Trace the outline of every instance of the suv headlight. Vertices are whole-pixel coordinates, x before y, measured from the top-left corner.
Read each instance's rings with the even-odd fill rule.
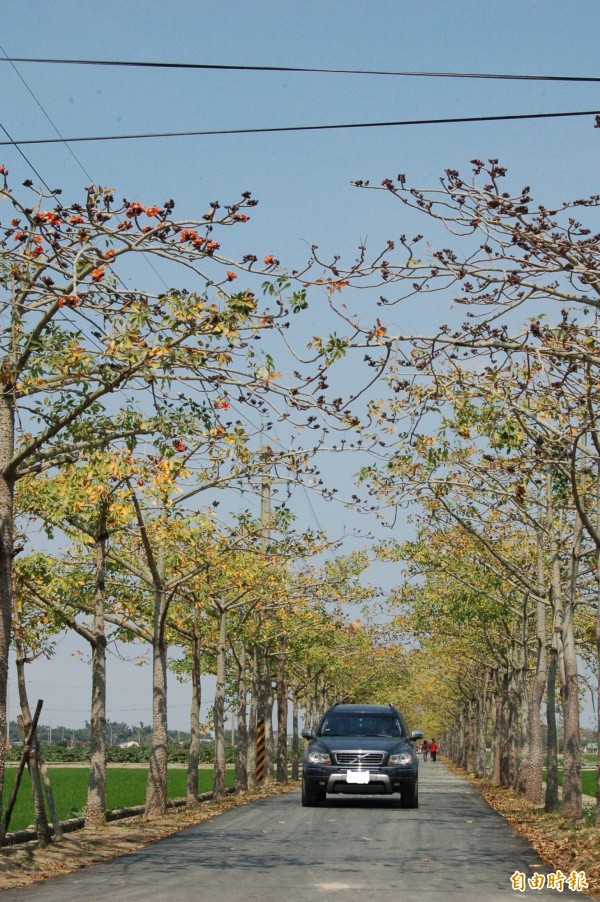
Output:
[[[329,754],[325,752],[317,751],[310,751],[308,754],[308,761],[313,764],[331,764],[331,759]]]
[[[411,754],[405,752],[401,753],[390,755],[389,759],[389,763],[393,765],[407,765],[412,763],[413,759]]]

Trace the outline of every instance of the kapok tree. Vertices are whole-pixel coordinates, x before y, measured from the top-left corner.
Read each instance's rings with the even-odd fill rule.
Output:
[[[109,607],[112,596],[108,583],[110,578],[109,545],[112,533],[127,527],[132,515],[127,482],[136,473],[139,463],[127,448],[110,451],[93,451],[79,464],[64,464],[54,475],[28,477],[20,480],[16,503],[19,511],[41,519],[47,532],[53,534],[58,528],[72,541],[74,547],[87,548],[88,554],[71,554],[71,561],[48,560],[49,572],[45,573],[41,565],[32,567],[28,588],[30,597],[52,612],[89,644],[91,651],[91,694],[90,717],[91,739],[90,772],[86,810],[86,825],[104,823],[106,815],[106,658],[107,649],[106,614],[116,612]],[[93,610],[91,619],[81,622],[76,615]],[[47,556],[34,555],[34,562]]]
[[[115,200],[112,189],[90,187],[83,203],[65,204],[58,199],[60,192],[32,194],[31,203],[19,199],[9,188],[6,167],[0,167],[4,201],[13,211],[0,225],[0,736],[5,734],[8,654],[10,647],[15,516],[14,491],[18,479],[87,456],[91,451],[120,444],[133,445],[141,433],[163,454],[168,440],[172,453],[187,454],[187,422],[204,420],[205,433],[216,443],[230,431],[218,418],[230,408],[232,399],[261,408],[266,397],[278,398],[289,411],[323,407],[322,396],[314,397],[313,384],[339,351],[325,338],[311,377],[298,374],[284,381],[275,368],[272,345],[279,330],[287,325],[287,312],[278,283],[263,305],[249,288],[237,292],[235,281],[244,269],[273,274],[278,262],[268,253],[259,266],[255,254],[236,261],[223,256],[216,233],[246,222],[255,203],[249,193],[223,209],[214,201],[209,212],[195,220],[175,220],[172,200],[160,205]],[[139,278],[134,263],[145,255],[169,264],[169,276],[179,287],[130,288],[131,278]],[[269,353],[259,354],[253,340],[269,334]],[[336,398],[331,410],[347,423],[352,419]],[[299,311],[308,305],[302,290],[292,302],[291,311]],[[4,745],[0,743],[0,796],[4,770]]]
[[[574,501],[579,502],[580,525],[600,549],[591,492],[582,488],[580,476],[584,467],[595,469],[598,458],[596,419],[598,404],[596,385],[600,362],[598,324],[600,305],[600,234],[596,225],[600,195],[536,205],[529,185],[510,189],[505,168],[494,158],[485,163],[475,159],[468,177],[448,168],[437,187],[430,189],[409,186],[404,173],[375,186],[362,180],[356,183],[360,189],[381,191],[400,203],[405,218],[426,222],[429,241],[440,241],[437,249],[426,243],[423,234],[402,235],[368,260],[365,248],[350,265],[323,263],[325,269],[343,283],[380,291],[381,341],[395,350],[386,401],[397,408],[403,403],[405,390],[421,379],[437,379],[442,369],[460,364],[483,382],[503,372],[523,370],[529,360],[539,361],[549,383],[542,393],[548,396],[550,386],[578,377],[585,397],[585,383],[593,388],[588,393],[588,418],[582,434],[564,432],[565,446],[570,444],[574,465],[571,489]],[[389,308],[419,303],[422,311],[426,301],[429,325],[422,328],[399,328],[392,323]],[[577,672],[572,668],[561,688],[572,735],[576,732]],[[580,817],[581,801],[568,791],[564,810],[574,817]],[[343,314],[355,324],[360,315],[352,316],[345,296]],[[578,749],[569,741],[575,761]],[[573,787],[578,779],[573,767]],[[575,660],[571,643],[570,660]]]

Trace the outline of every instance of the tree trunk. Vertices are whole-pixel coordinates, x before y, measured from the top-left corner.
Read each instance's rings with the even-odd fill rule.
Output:
[[[486,743],[488,712],[488,674],[487,671],[481,696],[477,700],[477,729],[476,750],[475,773],[478,778],[484,778],[486,771]]]
[[[474,773],[475,768],[474,759],[475,738],[474,733],[473,708],[471,700],[464,704],[465,717],[464,740],[464,766],[468,773]]]
[[[247,713],[247,686],[246,649],[242,643],[238,656],[238,675],[236,719],[237,723],[236,764],[236,787],[240,790],[248,790],[248,736]]]
[[[157,639],[153,645],[152,653],[153,669],[153,703],[152,708],[153,718],[151,746],[146,797],[145,818],[149,819],[164,814],[167,807],[168,728],[167,723],[167,645],[165,641]]]
[[[530,694],[528,690],[529,623],[529,596],[525,595],[523,601],[521,625],[521,641],[519,647],[519,667],[516,683],[519,718],[519,754],[517,764],[516,787],[520,792],[525,793],[526,788],[530,747],[529,722],[529,712]]]
[[[248,726],[247,776],[247,789],[254,789],[256,786],[256,762],[257,758],[256,749],[257,735],[258,713],[258,702],[257,698],[258,690],[255,669],[253,669],[252,687],[250,701],[250,708]]]
[[[104,823],[106,818],[106,643],[104,612],[105,594],[107,541],[106,524],[106,509],[103,505],[100,515],[97,533],[95,537],[96,553],[95,606],[92,651],[92,692],[91,715],[91,745],[90,768],[85,823],[86,827],[97,826]]]
[[[265,719],[265,775],[264,786],[273,782],[275,777],[275,747],[273,723],[274,695],[273,686],[271,678],[269,661],[267,656],[265,674],[266,679],[265,686],[266,714]]]
[[[515,672],[514,666],[511,666],[510,672],[507,679],[507,698],[506,702],[507,716],[507,728],[508,732],[507,741],[507,762],[508,774],[507,772],[508,785],[512,788],[516,788],[518,777],[517,744],[519,720],[519,705],[517,689],[518,676]]]
[[[46,846],[50,841],[51,835],[44,800],[43,787],[37,752],[39,744],[36,734],[29,750],[27,764],[31,785],[35,827],[39,846]],[[24,715],[20,714],[17,719],[23,744],[25,744],[31,725],[31,714],[27,707],[27,720]]]
[[[305,728],[314,730],[316,725],[316,713],[314,709],[314,694],[311,690],[313,683],[311,668],[308,665],[307,670],[307,679],[305,709],[305,713],[304,722]]]
[[[34,816],[37,835],[41,844],[47,844],[50,840],[50,831],[44,801],[42,781],[39,765],[39,743],[36,735],[32,743],[27,762],[32,792]],[[21,736],[24,743],[29,733],[33,720],[28,699],[25,669],[26,657],[24,647],[22,642],[19,615],[17,606],[14,602],[14,633],[16,656],[17,681],[20,707],[22,712],[18,720]]]
[[[531,687],[528,708],[528,720],[529,746],[524,791],[528,800],[537,805],[541,804],[542,798],[543,768],[543,728],[540,713],[547,677],[547,670],[545,644],[545,637],[541,642],[538,635],[536,653],[536,665],[535,676]],[[541,607],[545,613],[545,606],[537,605]]]
[[[31,785],[35,827],[39,843],[45,846],[50,840],[51,836],[44,802],[42,781],[38,762],[37,749],[39,745],[37,735],[31,745],[27,762]],[[32,717],[27,695],[23,651],[20,642],[17,651],[17,674],[20,705],[22,713],[18,718],[19,728],[23,743],[28,735],[32,724]]]
[[[326,683],[324,675],[323,680],[320,685],[318,695],[318,703],[319,721],[329,707],[329,688]]]
[[[321,701],[319,683],[319,673],[314,677],[313,684],[313,705],[312,709],[313,715],[313,720],[311,727],[315,732],[323,712],[321,706]]]
[[[299,780],[300,745],[299,736],[299,703],[298,692],[294,691],[293,695],[292,710],[292,759],[291,780]]]
[[[596,703],[597,725],[596,739],[597,747],[596,774],[597,779],[596,798],[596,815],[595,819],[596,827],[600,828],[600,548],[597,555],[598,583],[599,590],[597,597],[596,632],[597,674],[596,672],[597,684],[597,696]]]
[[[277,783],[288,784],[288,755],[287,732],[288,706],[288,689],[286,679],[286,639],[282,636],[278,657],[277,690],[278,732],[277,755]]]
[[[596,795],[596,805],[595,826],[600,829],[600,546],[596,546],[596,561],[597,599],[596,603],[597,607],[595,628],[596,648],[596,674],[597,692],[596,707],[597,727],[596,738],[597,748],[596,771],[597,782]],[[596,483],[596,531],[600,536],[600,461],[597,466]]]
[[[155,587],[152,660],[153,694],[152,712],[153,716],[152,735],[145,808],[145,819],[163,815],[167,808],[168,727],[167,716],[167,642],[165,636],[165,623],[167,604],[163,587],[166,562],[164,548],[159,551],[157,568],[160,584]]]
[[[13,597],[14,505],[14,481],[6,476],[6,470],[13,456],[14,448],[14,410],[13,387],[11,383],[0,384],[0,817],[2,813],[7,731],[7,698],[9,651],[11,639],[11,623],[13,604]]]
[[[574,616],[579,554],[581,543],[582,527],[578,516],[576,522],[571,557],[569,591],[565,600],[561,576],[561,563],[558,530],[553,503],[552,471],[550,468],[547,475],[547,514],[551,553],[551,598],[553,606],[553,641],[558,653],[557,665],[560,678],[560,693],[563,711],[563,815],[577,820],[582,817],[581,771],[579,721],[578,676],[574,633]]]
[[[186,801],[188,805],[196,804],[198,799],[199,758],[200,754],[200,718],[201,696],[201,653],[199,637],[195,632],[192,639],[191,653],[192,661],[191,675],[192,683],[192,694],[190,712],[190,744],[188,754],[187,768]]]
[[[460,768],[466,769],[466,746],[468,739],[467,733],[468,731],[468,726],[466,722],[465,715],[464,704],[461,704],[457,716],[457,744],[455,761]]]
[[[558,665],[556,649],[551,646],[547,674],[546,708],[547,730],[547,747],[546,751],[547,765],[547,777],[545,799],[545,812],[554,812],[558,811],[558,734],[556,722],[556,681]]]
[[[576,649],[574,620],[582,534],[583,526],[577,517],[571,560],[571,573],[569,593],[564,605],[561,636],[564,661],[564,682],[561,688],[564,739],[563,748],[563,801],[562,810],[563,816],[575,819],[581,819],[583,815],[581,775],[581,756],[578,665]]]
[[[500,786],[507,787],[511,785],[509,745],[508,685],[508,673],[503,671],[499,687],[497,725],[498,761],[498,781]]]
[[[546,603],[538,601],[536,607],[536,653],[535,674],[531,687],[528,708],[529,751],[525,779],[525,794],[528,800],[537,805],[542,803],[543,765],[543,729],[540,714],[547,677],[546,632]],[[542,598],[545,592],[544,565],[542,539],[538,537],[538,593]]]
[[[565,620],[569,633],[565,649],[565,682],[561,689],[563,709],[563,731],[564,735],[563,752],[563,803],[562,812],[565,817],[580,819],[583,813],[582,804],[580,727],[578,680],[578,672],[574,639],[572,633],[571,614],[567,614]]]
[[[492,715],[492,757],[490,778],[493,783],[500,786],[500,737],[499,733],[500,725],[500,709],[501,705],[499,695],[498,676],[496,673],[496,686],[493,700]]]
[[[596,827],[600,828],[600,546],[597,546],[596,551],[597,607],[595,629],[596,647],[596,672],[597,692],[596,707],[597,727],[596,738],[597,748],[596,771],[597,782],[596,795],[596,812],[595,821]],[[596,484],[597,500],[597,511],[596,515],[597,523],[597,530],[600,535],[600,462],[597,468]]]
[[[214,720],[215,748],[213,790],[213,797],[218,798],[224,795],[226,790],[225,781],[226,754],[225,743],[225,711],[226,677],[227,625],[227,609],[222,609],[220,613],[219,628],[219,636],[216,655],[216,684],[213,716]]]

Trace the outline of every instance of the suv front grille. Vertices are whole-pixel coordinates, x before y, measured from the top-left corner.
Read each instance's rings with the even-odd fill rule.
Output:
[[[336,763],[339,765],[362,768],[369,766],[380,766],[383,762],[385,753],[380,751],[365,752],[357,751],[334,751]]]

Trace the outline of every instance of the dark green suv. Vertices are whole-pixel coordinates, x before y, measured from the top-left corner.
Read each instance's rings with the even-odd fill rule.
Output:
[[[305,729],[302,734],[309,742],[303,760],[302,793],[302,805],[308,807],[315,806],[326,798],[326,793],[367,794],[388,794],[399,793],[403,808],[418,808],[418,759],[412,744],[423,737],[423,731],[414,731],[409,735],[400,713],[391,705],[337,704],[330,708],[319,723],[316,733]]]

